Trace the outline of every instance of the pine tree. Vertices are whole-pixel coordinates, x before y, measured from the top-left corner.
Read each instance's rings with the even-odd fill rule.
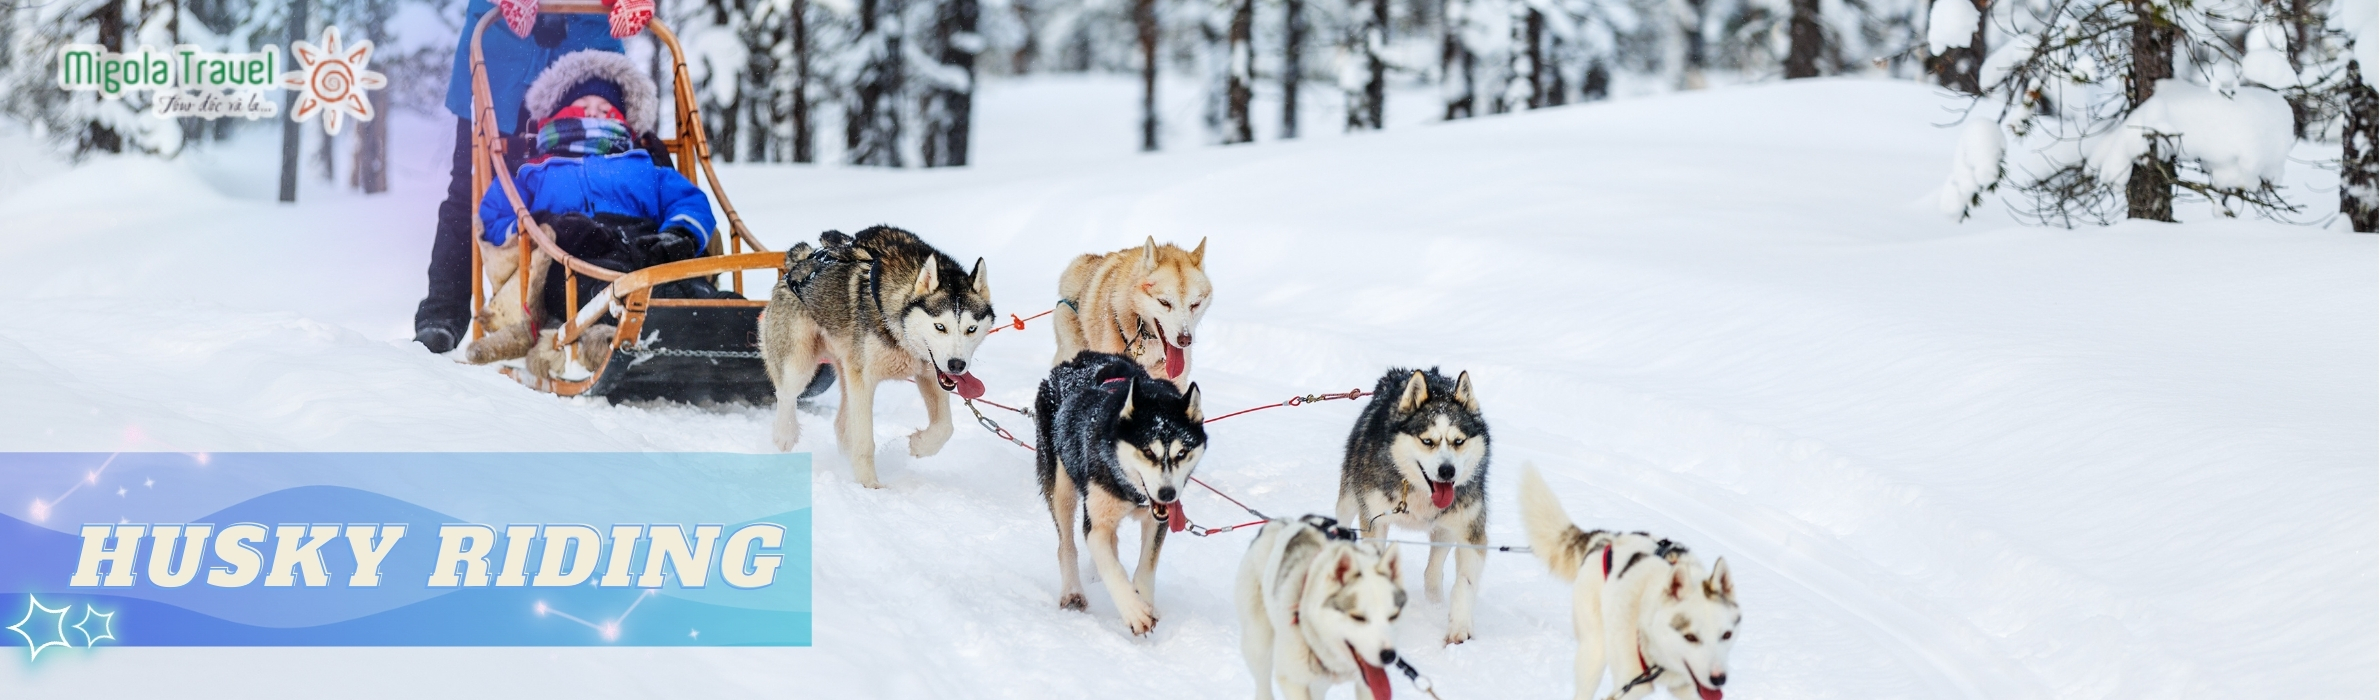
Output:
[[[2349,60],[2346,65],[2343,91],[2345,122],[2341,133],[2342,155],[2340,194],[2340,211],[2346,214],[2354,231],[2368,233],[2380,231],[2380,123],[2380,92],[2364,81],[2358,61]]]
[[[1440,69],[1440,90],[1443,106],[1443,119],[1452,120],[1476,116],[1479,112],[1480,83],[1479,76],[1480,53],[1473,16],[1475,9],[1484,0],[1442,0],[1442,38]]]
[[[923,132],[919,160],[926,167],[967,165],[973,101],[976,79],[976,56],[984,48],[977,32],[980,8],[976,0],[934,0],[931,27],[918,43],[923,53],[937,61],[935,70],[923,72],[921,83],[920,127]]]
[[[850,164],[901,167],[905,164],[900,152],[903,125],[901,99],[905,91],[908,68],[904,51],[904,16],[908,0],[860,0],[858,36],[853,45],[857,60],[845,111],[846,159]]]
[[[1141,123],[1141,151],[1152,152],[1159,149],[1159,127],[1156,102],[1157,80],[1159,68],[1158,55],[1159,29],[1156,0],[1133,0],[1132,16],[1139,53],[1142,84]]]

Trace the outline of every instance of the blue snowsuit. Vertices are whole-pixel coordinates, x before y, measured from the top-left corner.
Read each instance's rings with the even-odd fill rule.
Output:
[[[630,215],[650,219],[662,229],[684,229],[696,240],[698,249],[705,248],[715,224],[708,197],[678,171],[656,165],[646,150],[636,149],[617,154],[586,157],[555,157],[520,167],[514,182],[530,212]],[[491,186],[480,206],[484,240],[501,246],[518,230],[513,209],[501,186]]]

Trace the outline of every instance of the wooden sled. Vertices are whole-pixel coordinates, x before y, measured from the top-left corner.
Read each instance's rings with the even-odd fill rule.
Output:
[[[683,51],[675,37],[659,19],[651,20],[646,29],[667,51],[675,78],[672,93],[677,136],[660,139],[676,169],[708,194],[724,214],[727,235],[712,235],[706,256],[623,273],[578,260],[556,246],[551,230],[534,222],[511,178],[506,163],[506,145],[497,126],[481,41],[500,15],[492,9],[474,25],[471,45],[473,202],[481,201],[492,182],[503,190],[521,224],[518,280],[529,280],[534,250],[561,264],[568,314],[554,341],[575,361],[577,338],[609,313],[619,326],[602,370],[582,379],[548,379],[521,368],[505,367],[505,374],[534,389],[564,396],[599,395],[613,402],[660,399],[685,402],[724,401],[770,402],[775,394],[758,353],[758,320],[766,301],[738,299],[653,299],[654,287],[679,280],[730,275],[732,291],[743,294],[745,270],[777,270],[783,254],[768,252],[744,225],[716,176]],[[484,223],[473,214],[472,338],[475,342],[490,331],[478,322],[488,303],[518,303],[527,309],[533,289],[523,282],[518,300],[490,300],[480,247]],[[599,0],[543,0],[541,14],[608,14]],[[591,299],[579,300],[577,279],[580,275],[609,283]]]

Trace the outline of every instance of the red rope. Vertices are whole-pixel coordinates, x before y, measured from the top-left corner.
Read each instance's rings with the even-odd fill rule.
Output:
[[[1208,419],[1202,422],[1211,423],[1232,417],[1270,408],[1289,406],[1296,406],[1328,400],[1351,399],[1361,398],[1370,394],[1359,389],[1355,389],[1344,393],[1308,395],[1295,397],[1283,402],[1259,406]]]
[[[1026,323],[1049,315],[1054,313],[1054,308],[1029,317],[1020,318],[1014,314],[1011,315],[1011,322],[994,328],[987,332],[987,336],[1009,329],[1024,330]]]

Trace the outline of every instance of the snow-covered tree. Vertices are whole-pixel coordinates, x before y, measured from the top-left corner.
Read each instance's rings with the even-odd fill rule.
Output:
[[[976,81],[976,56],[986,48],[978,31],[980,8],[977,0],[936,0],[929,5],[932,15],[918,43],[927,60],[919,60],[920,126],[923,132],[919,160],[926,167],[967,165],[972,116],[972,105]]]
[[[2001,166],[2003,175],[2017,179],[2021,213],[2035,220],[2063,225],[2123,217],[2171,221],[2176,193],[2211,201],[2226,215],[2245,209],[2266,214],[2299,211],[2275,188],[2294,139],[2290,110],[2278,92],[2240,81],[2240,53],[2231,42],[2234,27],[2252,27],[2270,18],[2256,6],[2185,0],[2063,0],[2014,12],[2019,32],[1981,67],[1982,97],[1972,117],[1999,123],[2026,148],[2013,149],[2023,160]],[[1955,176],[1944,202],[1962,217],[2000,182]],[[1979,137],[1967,139],[1958,160],[1971,176],[1983,163],[2009,157],[2003,141]]]

